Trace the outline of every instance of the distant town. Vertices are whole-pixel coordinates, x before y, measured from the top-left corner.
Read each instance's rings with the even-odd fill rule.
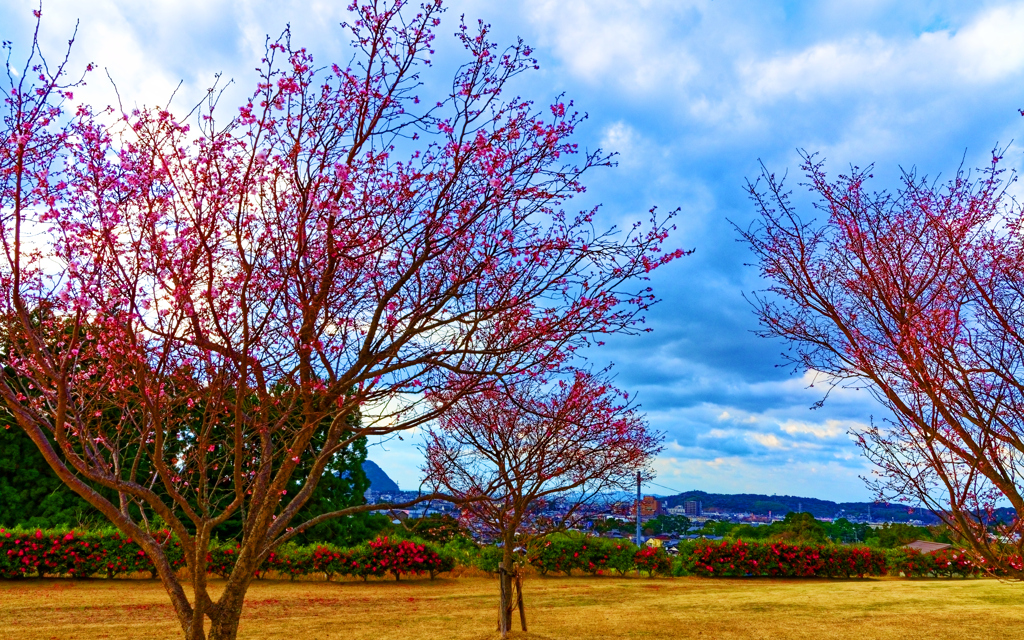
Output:
[[[844,519],[848,522],[876,528],[895,523],[924,527],[941,524],[941,519],[930,510],[903,504],[882,502],[856,502],[840,503],[808,497],[755,494],[718,494],[699,491],[690,491],[670,496],[644,495],[640,504],[641,529],[645,529],[648,522],[666,517],[686,517],[686,530],[699,531],[709,522],[724,522],[749,525],[755,527],[783,521],[788,513],[808,513],[821,522],[832,523]],[[606,537],[635,538],[636,500],[618,494],[599,504],[578,523],[579,530]],[[376,465],[368,460],[365,468],[372,485],[365,495],[368,502],[404,502],[413,500],[418,494],[413,491],[403,491]],[[418,518],[435,515],[459,516],[459,507],[446,502],[435,501],[415,508],[391,512],[398,518]],[[551,517],[563,515],[560,501],[554,500],[548,509]],[[1013,518],[1012,509],[996,509],[995,517],[1009,520]],[[682,536],[652,535],[668,540],[680,537],[709,537],[704,534],[693,533]]]

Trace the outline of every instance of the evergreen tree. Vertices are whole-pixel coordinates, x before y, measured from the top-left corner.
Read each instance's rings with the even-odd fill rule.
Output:
[[[366,437],[361,437],[337,454],[321,476],[314,494],[297,516],[300,521],[305,521],[322,514],[365,503],[364,493],[370,488],[370,481],[361,467],[367,456]],[[317,525],[297,536],[296,540],[301,543],[326,542],[342,546],[352,546],[371,538],[390,523],[389,517],[364,511],[354,515],[331,519]],[[297,479],[292,481],[289,492],[298,490],[300,485]]]
[[[16,526],[46,528],[65,526],[69,527],[98,524],[105,521],[101,514],[58,479],[32,441],[8,414],[0,413],[0,501],[0,526],[11,528]]]

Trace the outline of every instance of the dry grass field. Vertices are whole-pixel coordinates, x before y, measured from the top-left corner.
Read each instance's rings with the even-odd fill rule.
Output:
[[[989,580],[854,580],[850,581],[598,578],[547,578],[530,576],[524,585],[531,633],[515,633],[512,637],[544,639],[565,638],[800,638],[903,639],[1024,638],[1024,586]],[[250,589],[240,633],[245,640],[479,639],[496,637],[496,581],[481,577],[360,583],[259,581]],[[0,582],[0,638],[26,640],[49,639],[175,639],[179,633],[165,594],[156,581],[32,580]]]

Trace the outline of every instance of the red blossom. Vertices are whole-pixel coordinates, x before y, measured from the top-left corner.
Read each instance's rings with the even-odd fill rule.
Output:
[[[566,212],[568,199],[584,190],[583,175],[612,161],[604,152],[581,153],[572,136],[585,117],[562,99],[550,110],[506,93],[507,82],[537,65],[522,42],[501,50],[488,40],[486,25],[458,31],[468,59],[453,80],[454,94],[420,102],[413,94],[431,51],[441,3],[426,3],[418,12],[394,0],[350,5],[355,18],[344,26],[358,53],[353,66],[323,64],[285,35],[268,43],[250,97],[230,113],[213,98],[191,114],[139,107],[122,113],[83,106],[64,112],[74,82],[60,65],[38,65],[39,78],[9,76],[0,135],[0,315],[6,348],[1,398],[59,474],[124,533],[123,543],[140,547],[168,589],[180,620],[190,620],[194,608],[163,543],[136,513],[159,513],[181,545],[198,594],[211,543],[219,525],[241,514],[249,518],[232,563],[214,562],[219,570],[239,572],[221,602],[240,596],[268,550],[303,532],[299,514],[330,458],[357,438],[416,428],[446,413],[462,396],[520,376],[550,376],[603,334],[636,332],[655,296],[645,282],[648,271],[683,255],[663,248],[672,224],[651,210],[652,225],[621,234],[598,228],[594,211]],[[206,606],[213,624],[230,628],[238,606]],[[348,418],[363,411],[384,411],[355,435]],[[627,434],[634,425],[622,415],[616,425]],[[141,508],[126,509],[110,492]],[[543,469],[548,481],[562,471]],[[607,431],[609,443],[624,436]]]
[[[822,159],[804,155],[805,186],[817,197],[818,221],[799,215],[782,181],[766,171],[749,189],[760,214],[754,225],[740,232],[755,253],[770,289],[753,300],[765,335],[787,340],[794,365],[832,384],[867,388],[892,417],[858,431],[855,440],[879,473],[873,487],[884,500],[907,499],[934,510],[989,568],[1024,577],[1011,559],[1024,553],[1024,512],[1009,518],[996,518],[997,504],[1024,505],[1018,467],[1024,460],[1024,388],[1019,381],[1024,359],[1024,290],[1020,285],[1024,268],[1024,210],[1008,191],[1015,178],[1003,175],[1001,152],[995,151],[988,166],[973,174],[961,168],[943,183],[906,172],[896,193],[871,191],[872,168],[853,167],[847,175],[827,176]]]

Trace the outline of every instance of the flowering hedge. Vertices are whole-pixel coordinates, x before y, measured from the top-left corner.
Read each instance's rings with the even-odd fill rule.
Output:
[[[888,575],[910,577],[975,577],[984,572],[984,564],[958,548],[927,554],[904,548],[882,551],[859,546],[795,545],[784,543],[749,543],[741,540],[717,542],[694,540],[681,542],[674,562],[662,549],[638,548],[629,541],[587,537],[574,534],[553,534],[532,542],[526,560],[543,574],[554,572],[569,575],[575,570],[593,574],[640,572],[652,575],[672,573],[714,577],[764,576],[841,578]],[[151,561],[135,542],[116,531],[0,530],[0,578],[105,576],[109,578],[147,572],[156,575]],[[292,577],[323,573],[330,580],[337,576],[375,577],[429,574],[431,578],[456,567],[454,552],[418,542],[381,537],[355,548],[344,549],[326,545],[308,546],[285,545],[271,553],[258,570],[258,578],[271,571]],[[229,575],[239,549],[232,544],[214,544],[207,558],[210,574]],[[476,550],[461,549],[458,563],[495,571],[502,552],[498,547],[486,547]],[[181,545],[166,530],[158,533],[174,569],[185,565]]]
[[[915,549],[897,548],[888,551],[888,558],[889,572],[893,575],[902,575],[906,577],[922,577],[926,576],[947,577],[976,577],[984,571],[984,560],[976,562],[968,553],[961,549],[945,549],[932,553],[924,554]]]
[[[795,545],[783,543],[750,543],[743,541],[725,541],[718,543],[702,540],[682,541],[673,566],[673,558],[660,548],[638,548],[629,541],[586,537],[569,534],[555,534],[537,540],[530,549],[527,561],[543,574],[555,572],[569,575],[574,570],[600,574],[612,570],[623,574],[635,570],[650,575],[665,574],[672,571],[677,575],[695,575],[711,577],[769,576],[784,577],[825,577],[840,578],[885,575],[888,569],[885,552],[857,546]]]
[[[528,551],[527,562],[545,575],[551,572],[565,573],[569,576],[574,569],[582,570],[589,565],[590,545],[594,539],[563,534],[554,534],[539,539],[533,543]]]
[[[618,539],[590,538],[587,546],[589,551],[586,560],[587,566],[582,568],[589,573],[603,574],[611,570],[623,575],[637,567],[637,553],[643,551],[629,541]]]
[[[955,577],[975,577],[981,574],[983,570],[983,557],[978,564],[973,558],[962,549],[945,549],[928,555],[932,555],[934,568],[933,574],[938,576]]]
[[[853,546],[795,545],[780,542],[759,544],[737,540],[718,543],[705,542],[696,544],[689,556],[682,559],[684,571],[702,576],[717,577],[752,576],[795,577],[819,577],[842,578],[886,575],[887,570],[886,557],[883,552],[865,547]]]
[[[650,576],[668,574],[671,570],[672,566],[671,559],[664,549],[657,547],[647,547],[638,550],[634,556],[634,565],[638,571],[647,573]]]
[[[115,531],[49,531],[5,530],[0,527],[0,578],[18,578],[33,575],[41,577],[52,576],[86,577],[99,574],[111,577],[132,573],[147,572],[154,576],[156,570],[149,558],[134,541]],[[166,531],[156,533],[157,540],[162,539],[173,568],[184,566],[183,553],[179,543]]]
[[[428,545],[406,540],[392,540],[386,537],[380,537],[361,546],[349,549],[338,548],[330,545],[318,545],[314,547],[286,546],[272,552],[260,567],[258,578],[271,571],[294,578],[300,576],[322,573],[330,580],[337,576],[380,577],[390,574],[399,579],[402,574],[430,574],[431,578],[442,572],[451,571],[455,566],[454,559],[437,551]],[[209,572],[225,577],[229,574],[234,564],[239,548],[223,546],[212,549],[209,556]]]
[[[720,543],[699,540],[680,542],[674,573],[714,577],[766,576],[787,577],[821,577],[844,578],[856,576],[885,575],[887,570],[886,555],[881,551],[855,546],[797,545],[782,543],[748,543],[744,541],[724,541]],[[586,537],[575,535],[556,534],[539,539],[531,547],[527,561],[543,574],[554,572],[570,575],[574,570],[600,574],[613,569],[621,574],[635,570],[649,575],[666,574],[673,570],[672,558],[661,548],[638,548],[629,541]]]
[[[598,538],[567,534],[553,534],[536,540],[528,551],[527,562],[544,574],[555,572],[570,575],[574,569],[593,574],[618,572],[621,576],[634,569],[651,575],[668,573],[671,568],[671,559],[662,549],[639,548],[627,540]]]
[[[372,576],[380,577],[390,573],[398,580],[402,574],[429,574],[432,580],[438,573],[450,571],[455,568],[454,559],[449,556],[440,554],[429,545],[407,540],[392,540],[387,537],[379,538],[346,552],[331,552],[328,547],[318,547],[317,552],[324,563],[323,571],[330,576],[334,574],[359,576],[365,580]]]
[[[149,558],[135,542],[116,531],[47,531],[5,530],[0,527],[0,578],[49,577],[83,577],[102,575],[110,578],[145,572],[155,575],[155,569]],[[425,544],[404,540],[378,539],[353,549],[342,549],[324,545],[309,547],[286,545],[271,553],[258,570],[258,577],[271,570],[292,577],[321,573],[326,574],[328,579],[340,575],[351,575],[366,578],[390,573],[398,578],[403,574],[428,574],[432,577],[455,568],[455,560]],[[208,572],[224,577],[229,575],[239,551],[234,544],[214,544],[208,555]],[[174,569],[184,566],[184,556],[179,542],[166,531],[157,533],[157,540],[162,539]]]

